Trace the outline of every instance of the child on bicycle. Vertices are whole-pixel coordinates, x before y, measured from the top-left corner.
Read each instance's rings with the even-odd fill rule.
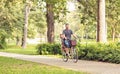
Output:
[[[69,28],[69,24],[67,24],[69,23],[65,24],[65,30],[63,30],[63,32],[60,36],[62,40],[62,49],[65,50],[66,54],[69,55],[69,48],[71,48],[71,36],[72,36],[76,38],[77,38],[73,33],[71,29]]]

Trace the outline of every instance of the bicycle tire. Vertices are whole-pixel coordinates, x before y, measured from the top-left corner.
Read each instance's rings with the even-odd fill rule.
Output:
[[[78,61],[78,51],[74,46],[72,49],[72,59],[74,63],[77,63]]]

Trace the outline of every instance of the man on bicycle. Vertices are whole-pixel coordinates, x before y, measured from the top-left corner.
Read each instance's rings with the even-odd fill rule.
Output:
[[[69,28],[69,24],[67,24],[69,23],[65,24],[65,31],[64,29],[62,34],[63,42],[64,43],[62,43],[64,47],[65,48],[63,48],[68,56],[69,56],[69,48],[71,48],[71,36],[76,37],[74,38],[78,38],[73,34],[73,31]]]

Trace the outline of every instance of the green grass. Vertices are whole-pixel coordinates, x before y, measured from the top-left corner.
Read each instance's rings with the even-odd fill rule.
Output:
[[[0,51],[5,52],[15,53],[22,54],[35,55],[37,55],[37,52],[36,45],[28,45],[27,48],[23,49],[22,47],[14,45],[8,45],[8,47],[6,49],[2,50],[0,50]]]
[[[42,64],[35,63],[21,60],[13,59],[14,58],[1,57],[0,55],[0,74],[85,74],[87,73],[80,72],[69,70],[64,69],[62,68],[51,66],[46,65]]]
[[[28,45],[27,48],[23,49],[22,47],[14,45],[8,45],[7,49],[0,50],[2,52],[15,53],[20,54],[33,55],[39,55],[37,52],[36,46],[38,45]],[[54,57],[61,58],[61,55],[45,55],[46,56],[50,57]],[[43,55],[43,56],[44,56],[44,55]]]

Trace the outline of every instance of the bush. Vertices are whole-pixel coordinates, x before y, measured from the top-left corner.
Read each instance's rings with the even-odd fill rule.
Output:
[[[84,44],[80,44],[80,43],[75,47],[78,49],[79,59],[90,60],[100,61],[104,62],[119,63],[120,63],[120,43],[116,43],[104,44],[97,43],[93,44],[87,44],[87,46]],[[42,55],[55,54],[53,55],[57,54],[61,54],[60,45],[61,44],[39,44],[37,47],[38,51],[37,52]]]
[[[120,44],[116,43],[106,44],[101,44],[97,43],[99,44],[88,44],[87,47],[85,45],[81,45],[81,47],[79,47],[79,59],[92,60],[100,61],[107,62],[116,63],[120,63]],[[86,56],[81,57],[81,52],[82,53],[85,53],[83,54],[82,55],[86,54],[84,55]]]
[[[41,55],[45,55],[52,54],[56,55],[57,54],[61,54],[60,45],[61,44],[50,44],[46,43],[48,44],[39,44],[37,47],[38,51],[37,52]]]

